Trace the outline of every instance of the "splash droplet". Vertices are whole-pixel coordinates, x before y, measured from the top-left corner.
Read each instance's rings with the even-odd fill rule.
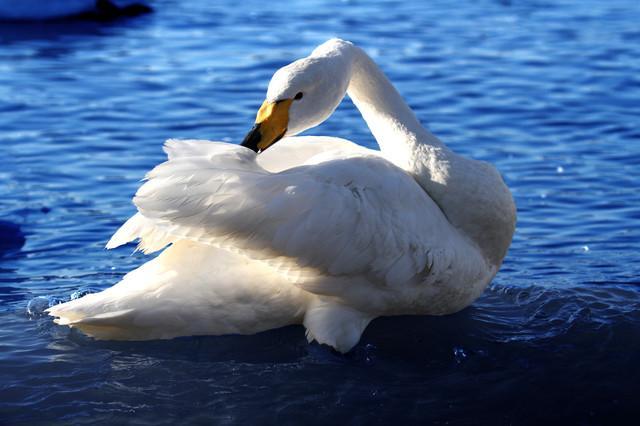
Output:
[[[88,294],[94,293],[98,292],[98,290],[88,287],[86,288],[81,288],[73,292],[70,296],[70,300],[75,300],[80,298]]]
[[[32,299],[28,302],[26,310],[28,315],[34,317],[38,317],[44,315],[44,311],[49,307],[49,297],[39,296]]]
[[[453,350],[454,357],[456,361],[456,363],[461,364],[468,356],[462,347],[454,347]]]

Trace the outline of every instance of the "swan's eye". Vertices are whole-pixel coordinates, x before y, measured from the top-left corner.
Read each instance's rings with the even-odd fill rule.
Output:
[[[295,95],[294,100],[299,100],[303,98],[303,93],[301,92],[299,92]]]

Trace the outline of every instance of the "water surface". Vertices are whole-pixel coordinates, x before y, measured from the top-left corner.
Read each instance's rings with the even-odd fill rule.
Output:
[[[218,424],[311,423],[387,424],[408,421],[441,424],[539,424],[553,419],[571,424],[615,424],[637,418],[640,375],[640,26],[640,5],[635,0],[593,1],[499,1],[427,2],[303,1],[281,4],[165,0],[155,2],[156,14],[112,23],[70,22],[0,25],[0,424],[56,424],[135,421],[140,424],[211,422]],[[106,252],[104,242],[134,210],[130,200],[145,172],[164,159],[161,145],[169,137],[239,141],[250,127],[272,72],[334,35],[349,39],[366,49],[390,77],[424,123],[457,152],[496,164],[513,192],[518,206],[518,228],[504,267],[479,301],[453,316],[384,318],[373,322],[354,351],[344,357],[316,344],[307,345],[302,327],[290,327],[253,336],[198,337],[154,342],[97,342],[55,324],[40,314],[45,305],[108,287],[146,259],[128,247]],[[376,144],[352,103],[346,101],[329,121],[310,133],[341,136],[370,147]]]

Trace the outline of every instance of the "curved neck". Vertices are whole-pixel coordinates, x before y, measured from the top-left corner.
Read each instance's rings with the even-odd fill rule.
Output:
[[[352,45],[350,51],[352,58],[351,77],[347,93],[359,110],[386,157],[400,167],[411,172],[414,167],[414,155],[419,145],[432,147],[439,151],[448,151],[445,145],[421,125],[413,112],[389,80],[371,58],[361,49]]]

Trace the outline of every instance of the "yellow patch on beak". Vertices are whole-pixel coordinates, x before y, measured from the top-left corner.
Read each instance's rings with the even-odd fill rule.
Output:
[[[287,129],[289,118],[289,110],[293,100],[291,99],[286,99],[275,102],[271,102],[265,101],[258,111],[255,123],[259,125],[261,138],[257,144],[258,149],[263,151],[273,144],[283,136]]]
[[[294,99],[285,99],[275,102],[271,102],[265,101],[259,109],[254,126],[245,137],[241,145],[252,150],[257,153],[265,150],[283,137],[287,130],[289,119],[289,109]]]

